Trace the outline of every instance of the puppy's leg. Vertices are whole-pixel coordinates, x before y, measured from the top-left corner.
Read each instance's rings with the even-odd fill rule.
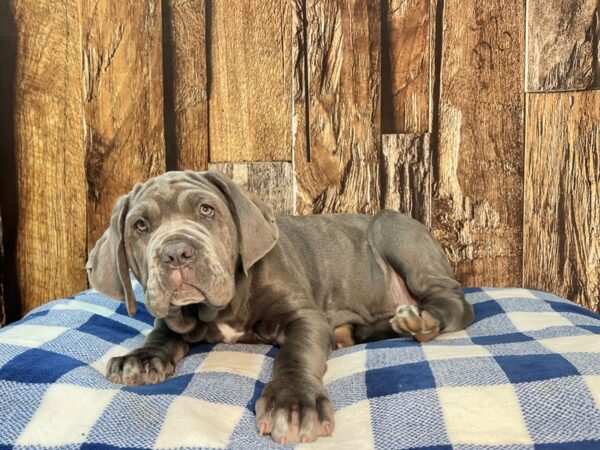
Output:
[[[112,358],[108,363],[107,378],[111,382],[120,384],[133,385],[155,384],[161,382],[174,373],[176,363],[180,361],[188,351],[189,346],[180,335],[170,330],[162,319],[156,319],[155,327],[147,337],[142,347],[131,352],[124,356]]]
[[[347,324],[338,326],[334,330],[334,336],[336,349],[344,348],[352,346],[356,344],[360,344],[394,338],[399,334],[406,334],[404,332],[393,329],[389,318],[384,318],[368,324]]]
[[[334,421],[333,416],[334,410],[322,380],[326,367],[326,361],[331,342],[331,331],[325,315],[320,311],[313,309],[301,309],[287,315],[283,329],[284,335],[284,343],[274,361],[273,378],[265,387],[256,404],[256,423],[261,434],[270,434],[275,442],[283,444],[295,442],[312,442],[319,436],[329,436],[333,431]]]
[[[443,250],[423,225],[407,216],[389,211],[384,211],[375,217],[368,232],[368,237],[372,247],[377,251],[403,281],[411,296],[416,300],[416,304],[400,304],[395,315],[391,320],[392,327],[397,331],[411,333],[417,340],[424,341],[432,339],[441,332],[448,332],[463,329],[473,321],[473,308],[466,300],[459,284],[456,280]]]

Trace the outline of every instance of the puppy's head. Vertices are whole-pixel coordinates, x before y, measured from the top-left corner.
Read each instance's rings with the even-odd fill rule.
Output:
[[[250,267],[272,249],[278,239],[278,231],[272,209],[218,172],[169,172],[138,185],[128,194],[119,199],[114,209],[109,227],[97,242],[89,257],[86,267],[91,286],[114,299],[126,299],[129,315],[135,314],[135,301],[129,277],[130,268],[145,290],[145,305],[155,317],[161,318],[180,307],[192,303],[203,303],[215,310],[223,309],[233,298],[235,293],[235,277],[238,270],[246,273]]]

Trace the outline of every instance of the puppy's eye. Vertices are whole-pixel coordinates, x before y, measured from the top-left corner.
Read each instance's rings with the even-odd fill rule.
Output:
[[[213,207],[207,204],[202,204],[199,209],[202,216],[209,218],[213,218],[215,211]]]
[[[149,227],[147,222],[143,219],[138,219],[134,224],[134,226],[135,230],[139,233],[145,233],[148,231]]]

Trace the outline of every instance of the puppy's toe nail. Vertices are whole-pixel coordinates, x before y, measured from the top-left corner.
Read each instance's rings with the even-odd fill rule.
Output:
[[[263,422],[260,423],[259,427],[259,431],[261,435],[265,435],[269,433],[267,433],[268,427],[267,423],[263,421]]]
[[[287,436],[283,436],[279,439],[279,443],[281,444],[285,444],[289,441],[288,440]]]
[[[165,373],[166,371],[167,376],[169,376],[173,375],[175,371],[175,367],[171,364],[169,363],[166,368]]]
[[[330,436],[332,433],[333,428],[332,427],[331,423],[327,422],[326,422],[322,424],[322,435],[325,436]]]
[[[303,434],[300,439],[300,440],[302,443],[306,443],[309,442],[309,436],[305,434]]]

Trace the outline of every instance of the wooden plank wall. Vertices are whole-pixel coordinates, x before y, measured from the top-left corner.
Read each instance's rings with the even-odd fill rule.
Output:
[[[305,16],[305,52],[302,67],[306,72],[301,94],[296,95],[304,100],[296,113],[303,118],[306,136],[296,147],[294,160],[296,169],[297,195],[297,210],[300,214],[345,211],[372,213],[379,210],[378,162],[381,144],[380,107],[380,61],[381,17],[380,2],[359,0],[307,0],[299,13]]]
[[[527,94],[527,151],[525,161],[524,226],[524,284],[561,292],[569,298],[592,309],[597,309],[600,296],[600,138],[600,92],[584,91],[578,92],[543,94]]]
[[[438,19],[442,24],[440,72],[436,134],[437,148],[433,158],[434,188],[432,202],[434,235],[440,240],[448,251],[458,277],[471,285],[520,285],[521,279],[522,245],[521,240],[522,212],[523,107],[524,38],[523,34],[524,10],[522,2],[507,1],[477,2],[476,7],[470,2],[447,2]]]
[[[182,168],[201,171],[207,169],[208,159],[208,115],[206,25],[206,0],[163,0],[163,50],[165,122],[166,134],[166,147],[171,151],[171,155],[167,154],[167,165],[169,169]],[[173,157],[174,162],[169,165],[169,156]]]
[[[142,0],[134,2],[80,0],[81,49],[83,62],[83,114],[84,150],[77,153],[84,155],[87,180],[87,242],[89,251],[105,229],[116,198],[126,192],[137,182],[164,172],[166,167],[164,140],[162,66],[162,27],[161,4],[159,0]]]
[[[524,178],[523,284],[553,291],[600,313],[600,90],[600,6],[596,0],[562,1],[529,0],[527,24],[528,40],[526,78],[527,82]]]
[[[6,286],[18,286],[7,301],[8,321],[40,304],[87,287],[83,267],[87,253],[107,223],[115,198],[146,178],[172,169],[221,170],[272,204],[278,213],[304,214],[343,211],[374,213],[385,207],[402,211],[427,224],[442,244],[462,283],[469,286],[524,286],[554,291],[594,310],[600,309],[600,130],[599,8],[596,0],[507,1],[391,0],[143,0],[137,2],[76,0],[8,0],[0,3],[0,135],[2,176],[2,219],[6,235],[4,273]]]
[[[84,171],[85,155],[82,149],[84,130],[82,126],[82,89],[78,5],[76,0],[52,0],[43,2],[31,1],[15,2],[13,10],[17,34],[15,88],[14,132],[19,212],[18,219],[18,237],[16,245],[16,262],[21,295],[28,310],[61,293],[76,291],[87,285],[84,267],[86,256],[86,175]]]

